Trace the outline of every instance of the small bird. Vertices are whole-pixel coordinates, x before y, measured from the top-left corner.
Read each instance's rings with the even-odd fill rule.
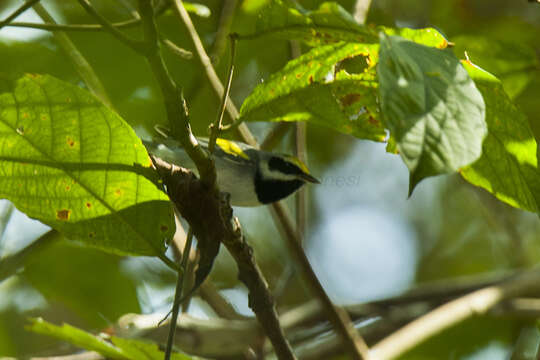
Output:
[[[281,154],[277,154],[258,150],[246,144],[218,138],[214,152],[214,157],[217,175],[217,183],[220,191],[230,194],[231,205],[249,207],[267,204],[280,200],[292,194],[306,183],[321,183],[310,174],[305,164],[295,157]],[[165,138],[158,141],[142,141],[149,153],[169,163],[196,171],[195,164],[189,157],[179,142],[169,138]],[[204,138],[197,138],[198,142],[203,148],[208,149],[208,140]]]

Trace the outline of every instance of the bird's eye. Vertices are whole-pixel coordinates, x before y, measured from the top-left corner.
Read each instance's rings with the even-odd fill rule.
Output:
[[[271,157],[268,164],[270,170],[273,170],[281,172],[285,174],[297,175],[302,173],[301,169],[300,169],[295,165],[281,158],[277,157]]]

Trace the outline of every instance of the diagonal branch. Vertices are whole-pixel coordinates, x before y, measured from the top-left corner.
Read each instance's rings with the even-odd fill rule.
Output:
[[[3,26],[14,27],[30,28],[48,31],[75,31],[73,32],[101,31],[105,30],[105,27],[99,24],[72,24],[68,25],[60,24],[46,24],[27,22],[15,22],[11,21]],[[137,17],[128,20],[111,23],[112,26],[117,29],[134,27],[141,23],[141,19]],[[169,1],[162,1],[156,6],[155,13],[158,16],[164,13],[170,5]],[[5,19],[4,22],[8,22]]]
[[[423,316],[411,322],[381,341],[371,348],[370,353],[375,359],[394,359],[436,334],[473,316],[484,314],[502,301],[512,297],[528,293],[540,289],[540,271],[537,267],[534,271],[527,272],[500,284],[487,287],[473,292],[449,302],[435,309]]]
[[[38,2],[41,0],[28,0],[18,8],[5,19],[1,21],[0,22],[0,29],[10,23],[21,14]]]
[[[187,220],[199,242],[212,243],[223,243],[235,259],[239,270],[239,278],[247,287],[249,291],[249,304],[272,344],[279,359],[296,359],[283,333],[268,286],[260,270],[254,260],[252,248],[246,243],[238,220],[234,217],[226,194],[216,194],[208,190],[201,180],[197,179],[193,173],[155,158],[154,163],[169,191],[169,195],[183,217]]]
[[[181,1],[175,0],[174,2],[175,6],[173,7],[177,15],[181,20],[185,26],[190,36],[192,42],[197,54],[197,58],[205,72],[205,74],[210,82],[215,93],[217,94],[218,98],[222,98],[225,91],[225,89],[216,72],[197,32],[188,13],[183,6]],[[245,124],[241,123],[238,127],[241,136],[246,143],[257,148],[259,147],[257,141]],[[231,97],[227,97],[226,108],[230,118],[234,121],[239,117],[239,113],[236,107],[230,98]]]
[[[367,354],[367,346],[362,339],[354,329],[347,314],[332,304],[317,278],[306,257],[300,244],[299,234],[295,231],[291,220],[287,214],[282,203],[274,203],[271,208],[276,212],[282,226],[287,229],[287,240],[294,255],[298,260],[302,268],[304,274],[309,281],[318,298],[324,305],[330,320],[342,337],[347,345],[351,353],[358,359],[367,358],[361,356]],[[184,9],[180,0],[175,0],[175,8],[179,16],[188,30],[199,60],[215,91],[221,96],[223,93],[223,87],[214,69],[197,32],[192,23],[188,13]],[[258,147],[257,142],[245,124],[239,124],[239,129],[244,141],[249,144]],[[237,111],[231,101],[227,101],[227,108],[229,113]],[[233,118],[234,119],[238,116],[237,112]]]
[[[110,33],[119,40],[130,47],[138,52],[142,52],[142,45],[139,41],[132,39],[126,35],[105,18],[92,6],[88,0],[78,0],[79,4],[92,16],[96,19],[96,20],[104,29]]]

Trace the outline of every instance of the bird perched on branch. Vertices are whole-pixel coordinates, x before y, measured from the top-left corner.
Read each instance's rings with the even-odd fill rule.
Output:
[[[230,201],[232,206],[257,206],[271,203],[282,199],[292,194],[306,183],[321,183],[310,174],[305,164],[295,157],[258,150],[246,144],[218,138],[214,152],[214,157],[217,175],[217,183],[220,191],[230,194]],[[154,141],[142,141],[150,154],[169,163],[196,171],[195,164],[189,157],[179,142],[169,137]],[[203,148],[208,149],[208,140],[200,137],[198,141]]]

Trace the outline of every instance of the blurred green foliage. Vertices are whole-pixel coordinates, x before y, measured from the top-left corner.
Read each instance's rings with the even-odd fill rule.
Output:
[[[0,356],[70,353],[73,349],[60,346],[58,342],[29,334],[22,329],[27,316],[42,316],[56,324],[63,321],[97,332],[126,312],[152,311],[144,295],[146,285],[172,290],[175,279],[164,266],[135,262],[131,267],[118,257],[59,242],[26,265],[22,273],[0,284],[1,297],[17,298],[17,294],[41,294],[44,300],[30,304],[3,303],[0,307]],[[415,229],[419,246],[418,283],[469,275],[499,272],[530,266],[540,261],[540,229],[537,216],[509,207],[455,175],[447,177],[423,203],[412,199],[410,209],[404,216]],[[539,103],[540,95],[540,72],[538,65],[540,50],[540,5],[522,0],[453,0],[441,1],[419,0],[373,0],[367,22],[378,25],[420,27],[433,26],[455,43],[454,54],[463,59],[466,51],[471,60],[498,77],[516,105],[525,113],[536,138],[540,137]],[[158,89],[143,59],[106,33],[69,33],[69,35],[100,77],[118,113],[140,133],[151,133],[154,123],[165,124],[165,114]],[[45,73],[82,86],[71,64],[47,32],[39,31],[39,37],[16,41],[3,37],[0,29],[0,91],[5,92],[11,81],[24,73]],[[471,320],[436,337],[404,357],[404,359],[457,359],[471,356],[494,341],[509,350],[517,337],[520,323],[481,318]],[[291,56],[288,42],[276,39],[262,38],[239,43],[232,96],[238,105],[261,81],[282,68]],[[197,135],[207,135],[207,125],[215,118],[219,103],[197,62],[181,59],[164,50],[165,59],[174,78],[184,86],[194,130]],[[247,236],[272,287],[276,285],[290,260],[277,231],[271,227],[265,208],[242,219]],[[308,146],[311,165],[323,176],[326,169],[345,160],[358,140],[314,126],[308,126]],[[229,53],[213,53],[223,0],[208,0],[203,3],[212,11],[208,18],[192,17],[206,47],[216,60],[218,74],[225,79]],[[256,14],[267,1],[261,0],[240,0],[230,30],[246,35],[254,30]],[[93,23],[92,19],[73,1],[42,1],[60,23]],[[178,45],[192,51],[187,34],[172,13],[168,12],[159,18],[159,25],[164,34]],[[211,278],[220,286],[226,288],[236,285],[236,268],[227,254],[220,254]],[[302,280],[296,276],[289,288],[280,299],[279,306],[287,308],[310,298],[302,287]],[[126,9],[116,1],[96,0],[94,4],[109,20],[126,20]],[[310,205],[309,234],[325,220],[315,197]],[[4,18],[20,1],[0,0],[0,15]],[[298,1],[305,9],[317,9],[323,0]],[[260,138],[269,130],[267,124],[255,124],[252,128]],[[291,152],[292,135],[288,135],[278,149]],[[338,1],[346,9],[353,11],[354,0]],[[378,186],[380,174],[374,173],[372,186]],[[136,28],[126,32],[135,37],[141,34]]]

